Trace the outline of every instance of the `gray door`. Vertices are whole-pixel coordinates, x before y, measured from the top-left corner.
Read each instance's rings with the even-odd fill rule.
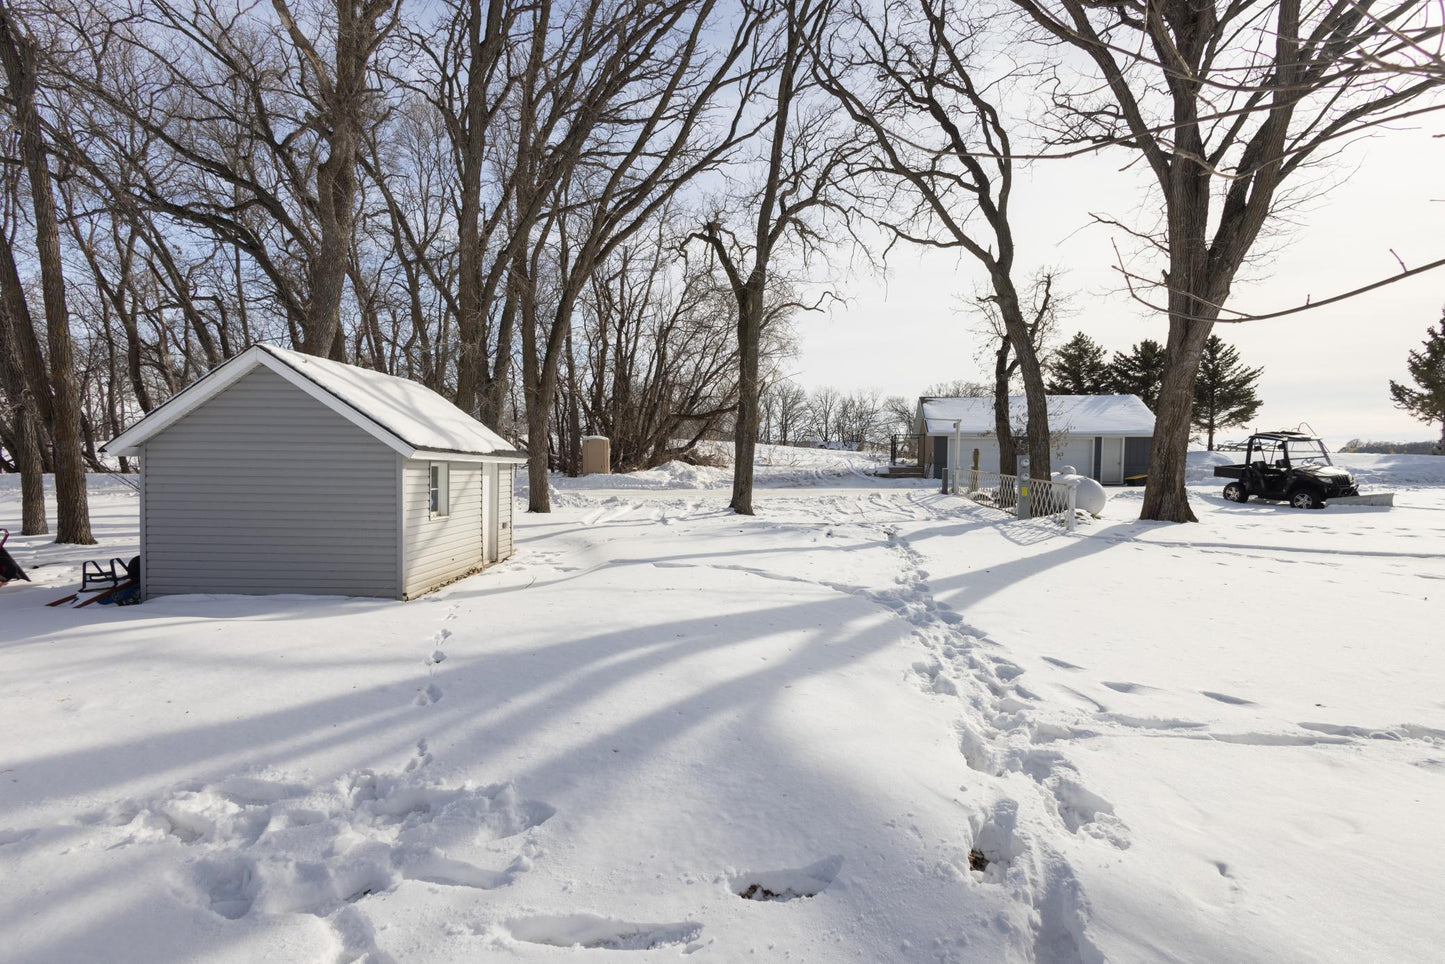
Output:
[[[1122,484],[1124,475],[1124,439],[1120,437],[1103,437],[1102,442],[1098,480],[1105,484]]]

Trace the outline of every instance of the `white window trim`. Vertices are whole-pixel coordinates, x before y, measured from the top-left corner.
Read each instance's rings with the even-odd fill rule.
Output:
[[[450,497],[449,462],[428,462],[428,500],[429,518],[434,519],[448,517],[450,508]],[[433,481],[434,474],[436,479],[435,485]]]

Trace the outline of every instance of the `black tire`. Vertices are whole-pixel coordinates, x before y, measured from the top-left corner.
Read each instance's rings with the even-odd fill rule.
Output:
[[[1225,486],[1223,493],[1223,497],[1227,500],[1238,503],[1244,503],[1248,501],[1249,495],[1245,487],[1240,482],[1231,482]]]
[[[1290,505],[1295,508],[1306,509],[1324,509],[1325,502],[1318,492],[1311,488],[1299,488],[1290,497]]]

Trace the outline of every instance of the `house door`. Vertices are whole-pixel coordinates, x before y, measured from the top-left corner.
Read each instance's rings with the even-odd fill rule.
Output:
[[[498,558],[498,535],[499,513],[498,497],[499,491],[499,477],[498,466],[494,463],[483,464],[483,485],[481,522],[484,560],[489,563],[496,562]]]
[[[1105,484],[1122,484],[1124,477],[1124,439],[1120,437],[1102,437],[1098,480]]]

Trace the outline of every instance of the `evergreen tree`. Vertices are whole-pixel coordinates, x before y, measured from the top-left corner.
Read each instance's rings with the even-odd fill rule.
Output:
[[[1442,312],[1441,325],[1429,327],[1422,349],[1408,352],[1407,368],[1418,389],[1390,380],[1390,393],[1395,405],[1423,422],[1441,422],[1441,438],[1435,447],[1436,454],[1445,455],[1445,312]]]
[[[1109,368],[1112,391],[1116,393],[1138,395],[1152,412],[1156,405],[1160,387],[1167,362],[1165,350],[1161,344],[1151,339],[1145,339],[1133,346],[1129,353],[1116,352]]]
[[[1105,349],[1082,332],[1080,332],[1058,349],[1048,366],[1049,381],[1046,389],[1051,394],[1074,395],[1108,394],[1111,385],[1110,372],[1105,355]]]
[[[1195,386],[1192,420],[1194,426],[1206,435],[1208,449],[1213,451],[1216,432],[1228,427],[1242,425],[1253,418],[1262,404],[1254,388],[1264,368],[1248,368],[1242,364],[1237,349],[1224,343],[1217,335],[1210,335],[1203,350]]]

